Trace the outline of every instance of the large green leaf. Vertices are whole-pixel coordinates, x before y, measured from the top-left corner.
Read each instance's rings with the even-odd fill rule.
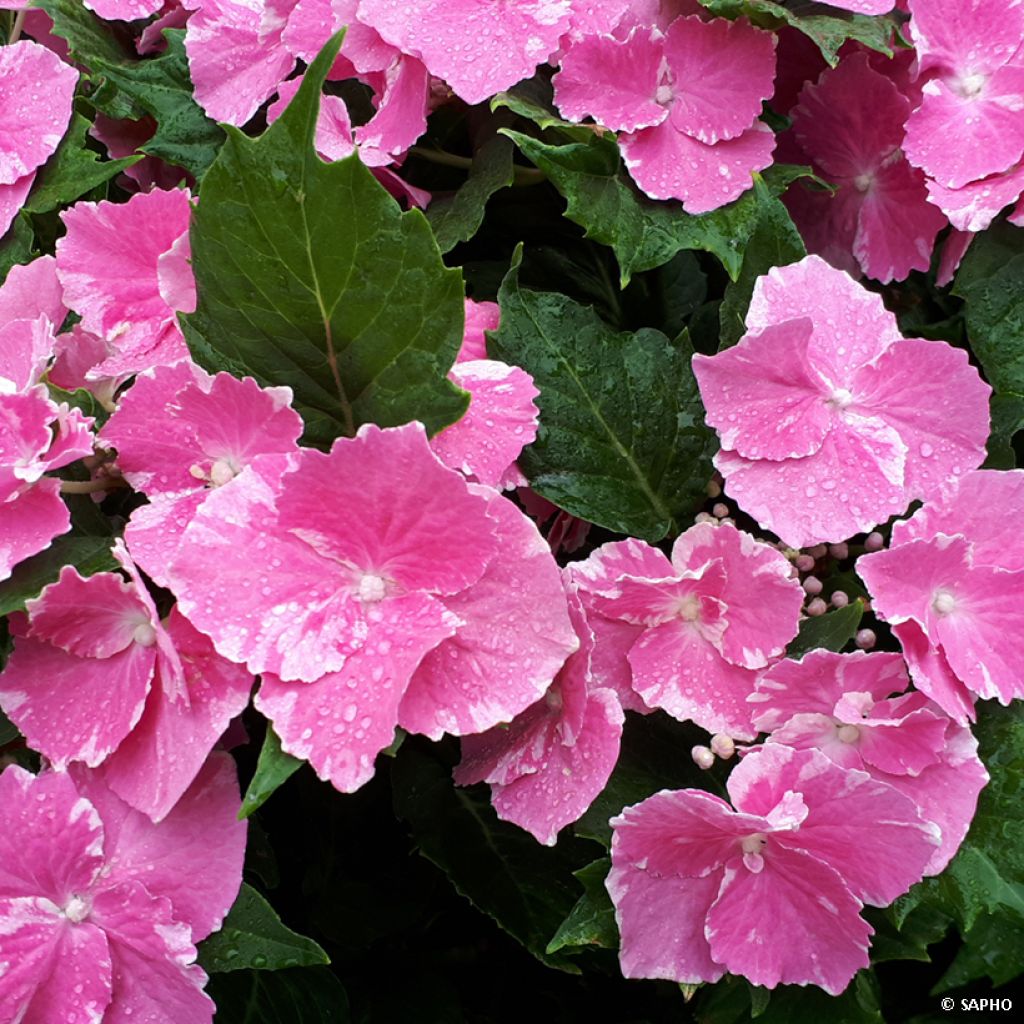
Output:
[[[80,0],[36,0],[34,6],[41,8],[50,18],[53,23],[52,33],[67,42],[71,56],[89,70],[97,60],[121,61],[134,56],[128,33],[119,34],[115,25],[99,18]]]
[[[238,815],[240,819],[247,818],[266,802],[273,793],[278,788],[300,768],[303,762],[282,750],[279,738],[268,721],[263,745],[260,752],[255,773],[244,795]]]
[[[656,330],[644,329],[634,333],[619,333],[604,323],[590,307],[579,305],[560,293],[527,291],[518,284],[518,254],[499,292],[501,324],[490,337],[489,352],[495,357],[520,366],[532,374],[539,389],[540,428],[537,440],[518,460],[533,489],[572,514],[615,531],[657,541],[679,526],[703,500],[715,437],[704,425],[702,408],[690,364],[691,349],[685,336],[673,342]]]
[[[237,898],[219,930],[199,945],[198,963],[210,974],[249,969],[274,971],[283,969],[329,963],[329,959],[321,947],[311,939],[296,933],[283,924],[273,908],[262,895],[244,882]]]
[[[13,266],[30,262],[34,255],[33,251],[35,239],[30,220],[26,215],[19,214],[14,220],[11,226],[6,233],[0,240],[0,283],[2,283]]]
[[[1008,470],[1016,467],[1018,462],[1014,444],[1015,436],[1024,429],[1024,394],[1012,392],[993,393],[990,401],[991,419],[991,432],[988,442],[988,456],[985,463],[985,468]]]
[[[75,114],[67,133],[54,154],[41,168],[23,209],[30,213],[41,214],[69,204],[110,179],[139,160],[141,155],[114,160],[101,160],[98,153],[86,146],[86,137],[90,122],[79,114]]]
[[[184,30],[165,30],[167,48],[163,54],[140,62],[115,64],[99,61],[94,62],[93,70],[117,88],[118,94],[130,97],[140,108],[155,119],[158,127],[152,138],[140,146],[140,151],[186,169],[199,180],[212,163],[224,139],[224,131],[206,115],[194,100],[184,44]]]
[[[745,16],[755,23],[766,27],[791,26],[809,37],[817,46],[830,65],[835,66],[839,61],[838,53],[845,42],[852,40],[892,57],[892,40],[898,24],[891,16],[871,17],[814,4],[793,5],[811,10],[799,11],[768,0],[700,0],[701,4],[714,13],[731,18]]]
[[[575,876],[583,886],[584,891],[549,943],[546,951],[550,954],[566,949],[594,946],[615,950],[620,943],[613,905],[605,886],[605,880],[610,868],[610,859],[602,858],[574,872]]]
[[[844,607],[817,617],[808,617],[801,622],[798,634],[787,647],[787,658],[798,659],[815,648],[836,652],[842,651],[846,644],[855,637],[863,614],[864,604],[859,598]]]
[[[327,967],[314,967],[272,972],[250,971],[214,975],[206,988],[218,1007],[213,1024],[350,1024],[351,1018],[346,990]]]
[[[463,288],[460,270],[446,268],[426,220],[416,209],[405,214],[355,155],[329,165],[319,159],[313,143],[322,82],[341,44],[336,35],[307,70],[300,89],[282,116],[257,140],[231,128],[217,158],[204,177],[191,231],[192,259],[198,290],[197,312],[182,319],[196,361],[211,369],[251,375],[263,385],[289,385],[306,422],[306,441],[323,447],[367,422],[395,425],[419,418],[433,432],[460,418],[469,398],[446,378],[462,340]]]
[[[555,848],[547,849],[521,828],[499,820],[490,804],[486,787],[456,788],[452,782],[450,768],[428,754],[406,743],[392,768],[395,813],[408,823],[421,853],[444,871],[457,890],[546,964],[573,972],[577,970],[568,959],[546,953],[548,943],[577,901],[578,889],[571,873],[593,857],[591,844],[564,837]]]
[[[965,300],[965,315],[970,345],[981,364],[989,381],[997,391],[1024,394],[1024,230],[1003,222],[976,238],[965,256],[955,280],[953,292]]]
[[[567,202],[566,216],[586,230],[587,237],[612,248],[619,263],[622,287],[626,287],[633,275],[663,265],[681,250],[703,250],[717,256],[733,280],[740,275],[747,244],[766,216],[762,207],[770,203],[778,221],[772,189],[764,186],[749,191],[734,202],[708,214],[688,215],[677,202],[656,202],[642,195],[626,176],[614,136],[588,133],[586,140],[555,145],[518,132],[503,130],[516,144],[520,151],[546,174]],[[807,173],[805,168],[785,168],[775,170],[771,176],[772,188],[780,192],[794,179]]]

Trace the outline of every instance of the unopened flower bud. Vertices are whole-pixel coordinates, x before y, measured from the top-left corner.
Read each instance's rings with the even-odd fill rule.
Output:
[[[697,766],[703,770],[709,769],[714,765],[715,759],[715,755],[709,747],[701,745],[697,745],[692,748],[691,755],[694,762]]]
[[[718,733],[713,736],[710,742],[710,748],[713,754],[722,759],[727,760],[735,754],[735,743],[732,737],[722,733]]]
[[[829,553],[836,559],[840,561],[847,559],[849,556],[849,551],[847,543],[843,542],[829,545]]]
[[[713,516],[705,512],[702,512],[697,514],[694,520],[695,524],[714,523],[718,521]]]
[[[726,504],[719,502],[714,505],[712,509],[712,515],[719,519],[723,519],[729,515],[729,509]]]
[[[807,615],[814,617],[820,616],[826,612],[827,606],[824,600],[820,597],[816,597],[806,605],[806,611]]]
[[[855,639],[856,646],[863,650],[869,650],[875,646],[876,640],[876,634],[871,629],[862,629],[857,632]]]
[[[716,498],[720,496],[722,492],[721,486],[717,480],[713,479],[706,485],[705,491],[709,498]]]
[[[813,570],[815,566],[815,559],[811,556],[807,554],[800,554],[795,560],[795,564],[798,570],[802,572],[809,572]]]
[[[814,576],[808,576],[803,581],[802,586],[805,592],[811,596],[816,596],[820,594],[823,588],[821,580]]]
[[[816,560],[825,557],[828,551],[827,545],[823,544],[818,544],[808,550],[808,555]]]
[[[873,552],[881,550],[884,546],[884,538],[879,532],[875,531],[867,535],[864,545],[866,552]]]
[[[830,599],[832,605],[837,609],[846,607],[849,603],[849,595],[842,591],[834,591]]]

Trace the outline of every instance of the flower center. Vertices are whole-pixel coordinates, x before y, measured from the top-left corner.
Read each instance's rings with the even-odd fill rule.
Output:
[[[848,724],[844,724],[837,729],[837,734],[840,741],[846,744],[852,744],[858,740],[860,732],[857,726]]]
[[[386,581],[379,575],[368,573],[361,577],[358,584],[357,593],[359,600],[365,603],[375,603],[381,601],[386,595]]]
[[[762,854],[767,842],[765,833],[755,833],[742,838],[741,843],[744,865],[753,873],[759,873],[763,870],[764,864]]]
[[[956,609],[956,601],[954,595],[950,592],[946,590],[938,590],[933,597],[932,608],[938,615],[943,616],[951,614]]]
[[[76,895],[71,897],[62,909],[62,913],[71,923],[76,924],[80,923],[87,918],[90,912],[91,908],[90,904],[84,899]]]
[[[969,100],[977,98],[983,90],[987,82],[987,76],[981,73],[972,73],[961,77],[954,85],[954,90],[962,97]]]
[[[667,84],[658,85],[655,95],[655,102],[659,105],[666,107],[671,104],[673,97],[673,91],[671,85]]]
[[[700,617],[700,603],[698,598],[693,595],[688,595],[681,600],[678,608],[677,613],[684,621],[691,622],[697,621]]]
[[[156,631],[153,625],[148,622],[141,622],[135,628],[133,632],[133,641],[140,646],[145,647],[151,647],[156,641]]]
[[[844,409],[853,403],[854,399],[852,392],[845,388],[835,388],[832,392],[828,400],[829,404],[840,410]]]
[[[853,183],[857,191],[863,193],[868,191],[873,183],[873,176],[868,173],[863,173],[858,175],[853,179]]]

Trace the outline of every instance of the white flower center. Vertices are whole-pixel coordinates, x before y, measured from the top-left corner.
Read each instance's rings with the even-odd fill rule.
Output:
[[[835,388],[832,392],[828,400],[829,403],[838,409],[844,409],[854,402],[854,397],[851,391],[845,388]]]
[[[741,843],[742,849],[744,854],[760,854],[767,841],[764,833],[755,833],[743,838]]]
[[[854,185],[857,190],[862,193],[867,192],[873,183],[873,176],[868,173],[864,173],[856,176],[853,180]]]
[[[673,90],[671,86],[667,84],[658,85],[655,95],[655,102],[663,107],[671,104],[673,97]]]
[[[386,582],[382,577],[368,572],[360,578],[356,595],[363,603],[373,603],[381,601],[386,595]]]
[[[80,923],[86,919],[90,912],[91,906],[86,900],[79,896],[73,895],[68,901],[62,909],[62,913],[70,922],[75,924]]]
[[[860,732],[857,726],[848,724],[843,724],[837,731],[838,737],[840,741],[846,744],[852,744],[858,740]]]
[[[956,608],[956,601],[954,595],[950,592],[946,590],[939,590],[934,594],[932,605],[933,609],[938,615],[943,616],[951,614]]]
[[[156,641],[156,631],[153,625],[148,622],[142,622],[137,625],[133,632],[133,641],[140,646],[145,647],[151,647]]]
[[[979,73],[973,73],[962,77],[954,84],[954,89],[962,97],[969,100],[978,97],[986,85],[988,78],[985,74]]]
[[[691,622],[697,621],[700,617],[700,603],[698,598],[693,595],[688,595],[680,601],[678,608],[677,613],[684,621]]]

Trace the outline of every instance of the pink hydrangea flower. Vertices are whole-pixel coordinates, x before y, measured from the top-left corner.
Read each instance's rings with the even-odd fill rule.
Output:
[[[0,236],[6,232],[29,192],[37,170],[56,150],[70,122],[78,72],[45,47],[27,39],[0,48]]]
[[[135,510],[124,535],[134,558],[158,585],[168,586],[168,569],[175,556],[182,533],[211,490],[230,484],[243,468],[261,454],[295,452],[304,424],[291,407],[292,392],[286,387],[261,388],[250,378],[238,379],[224,372],[212,377],[188,361],[140,375],[119,401],[118,408],[102,430],[103,443],[117,450],[117,464],[126,481],[149,497],[150,503]],[[154,416],[162,423],[159,437],[153,437]]]
[[[923,507],[911,519],[894,527],[891,548],[858,559],[857,570],[871,591],[874,612],[893,624],[893,631],[901,643],[915,684],[961,725],[975,718],[974,698],[994,698],[1005,704],[1024,695],[1024,658],[1018,640],[1024,629],[1024,548],[1014,524],[1024,499],[1024,470],[1011,472],[981,471],[967,474],[944,495]]]
[[[0,679],[0,706],[34,749],[41,751],[58,770],[78,761],[99,769],[99,775],[119,797],[157,822],[166,816],[193,780],[229,721],[247,705],[253,677],[246,671],[218,657],[208,642],[174,609],[164,624],[124,548],[119,543],[114,549],[130,581],[110,572],[82,578],[74,567],[64,566],[59,579],[28,604],[28,625],[20,627],[16,646]]]
[[[688,213],[704,213],[735,199],[751,186],[751,173],[768,167],[775,144],[774,134],[758,120],[763,100],[770,96],[775,69],[774,36],[751,26],[745,19],[704,21],[698,17],[679,17],[663,32],[640,25],[621,41],[610,36],[591,36],[570,48],[554,81],[556,103],[565,118],[578,121],[589,115],[605,127],[619,132],[624,161],[638,186],[652,199],[680,199]]]
[[[48,1022],[140,1020],[158,1024],[210,1024],[216,1007],[203,990],[207,975],[195,964],[196,944],[218,927],[240,888],[246,827],[235,819],[240,804],[234,764],[227,755],[214,755],[175,808],[158,826],[126,805],[93,773],[84,770],[33,775],[12,764],[0,776],[0,961],[8,968],[0,973],[0,1020]]]
[[[478,103],[528,77],[554,52],[571,22],[571,0],[520,0],[516,3],[481,4],[470,0],[459,0],[454,4],[436,0],[360,0],[358,7],[359,20],[376,30],[384,40],[406,53],[418,57],[434,75],[445,80],[455,93],[469,103]]]
[[[841,768],[816,750],[797,751],[777,744],[746,756],[726,782],[735,810],[720,798],[699,790],[663,791],[613,818],[612,868],[607,881],[621,934],[620,962],[625,977],[661,978],[683,983],[715,982],[728,972],[770,989],[780,984],[814,984],[835,995],[843,991],[858,970],[867,966],[871,928],[860,915],[863,903],[885,907],[920,879],[938,841],[936,826],[922,821],[911,799],[860,771]]]
[[[747,317],[748,332],[738,345],[712,356],[696,355],[692,363],[710,423],[718,432],[723,446],[714,461],[732,498],[762,525],[796,548],[844,539],[869,529],[904,510],[914,498],[928,498],[983,460],[989,425],[988,400],[991,391],[968,361],[967,353],[942,342],[903,338],[881,299],[814,255],[798,263],[776,268],[757,280]]]
[[[935,823],[941,831],[941,842],[925,869],[926,876],[941,873],[959,848],[974,816],[979,792],[988,781],[988,773],[977,755],[977,743],[970,730],[955,723],[922,692],[904,693],[910,683],[901,656],[889,653],[838,654],[815,650],[799,661],[784,660],[769,668],[756,682],[756,691],[749,699],[755,709],[754,727],[769,734],[768,743],[781,743],[795,749],[817,749],[843,767],[859,769],[905,793],[915,803],[924,819]]]
[[[193,312],[196,299],[194,278],[189,264],[190,250],[188,232],[191,210],[188,190],[154,191],[134,195],[125,203],[77,203],[61,215],[68,232],[57,243],[57,270],[68,305],[81,314],[83,328],[112,344],[117,353],[94,368],[89,375],[95,378],[133,373],[188,358],[188,352],[175,316],[179,312]]]
[[[328,454],[303,449],[298,456],[260,456],[231,485],[210,494],[186,530],[169,576],[183,611],[224,655],[264,675],[256,706],[271,719],[286,751],[309,760],[318,773],[344,791],[354,790],[373,774],[373,757],[392,740],[395,725],[436,738],[445,732],[479,732],[511,719],[543,694],[577,643],[555,563],[537,530],[514,506],[492,490],[469,484],[432,455],[421,424],[383,430],[367,424],[355,438],[338,440]]]
[[[159,11],[164,4],[164,0],[84,0],[84,5],[105,20],[113,20],[132,21],[149,17]]]
[[[678,537],[673,547],[671,561],[654,547],[642,552],[648,576],[621,575],[611,586],[598,592],[593,602],[602,615],[640,628],[626,654],[632,677],[632,687],[649,707],[661,708],[680,720],[692,720],[709,731],[749,739],[754,737],[747,697],[753,691],[756,673],[782,654],[787,643],[796,635],[803,595],[799,582],[790,575],[791,565],[779,551],[726,524],[699,523]],[[642,543],[634,540],[624,553],[621,548],[611,558],[621,568],[622,554],[631,557]],[[599,563],[598,573],[607,575],[608,567]]]
[[[509,723],[462,739],[462,760],[453,773],[458,786],[487,781],[491,788],[492,802],[499,817],[522,826],[544,845],[554,845],[561,828],[579,818],[603,789],[617,761],[623,722],[623,711],[613,690],[596,686],[591,671],[593,637],[574,587],[567,583],[570,617],[580,642],[579,650],[570,655],[545,696]]]
[[[815,170],[837,188],[835,195],[805,188],[790,189],[784,198],[809,249],[825,257],[832,265],[856,275],[859,271],[883,282],[906,279],[911,270],[928,270],[935,238],[947,221],[929,201],[923,172],[909,165],[900,148],[910,104],[892,81],[872,68],[867,53],[855,53],[804,87],[790,115],[799,152],[793,155],[793,163],[811,163]]]

